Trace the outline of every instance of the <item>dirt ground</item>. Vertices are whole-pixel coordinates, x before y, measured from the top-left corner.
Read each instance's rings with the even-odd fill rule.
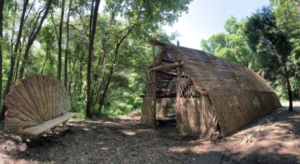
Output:
[[[300,103],[298,103],[295,112],[288,112],[286,107],[279,108],[271,114],[257,121],[248,127],[228,137],[217,140],[212,140],[208,139],[202,140],[178,136],[176,129],[175,122],[171,120],[174,117],[161,118],[163,123],[168,121],[168,123],[154,128],[142,125],[138,123],[140,112],[133,112],[126,116],[114,118],[83,120],[73,120],[68,123],[68,130],[64,131],[57,130],[57,134],[52,135],[49,131],[40,138],[31,138],[25,143],[22,142],[18,131],[4,131],[4,122],[0,123],[0,163],[89,163],[127,164],[154,163],[174,163],[209,164],[253,163],[280,164],[295,164],[300,163]]]

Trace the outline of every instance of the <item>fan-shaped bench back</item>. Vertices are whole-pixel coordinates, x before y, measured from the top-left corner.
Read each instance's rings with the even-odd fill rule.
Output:
[[[49,120],[60,116],[71,110],[71,108],[68,102],[67,93],[65,88],[60,81],[51,77],[44,75],[32,75],[18,81],[11,89],[10,93],[6,97],[4,103],[8,108],[8,110],[5,114],[5,130],[17,129],[21,128],[25,128],[37,125]]]

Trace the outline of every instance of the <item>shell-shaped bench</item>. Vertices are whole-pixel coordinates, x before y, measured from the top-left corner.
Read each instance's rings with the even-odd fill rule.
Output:
[[[64,129],[67,121],[71,118],[75,117],[78,113],[67,113],[71,110],[71,106],[68,102],[67,93],[65,88],[60,81],[51,77],[44,75],[32,75],[18,81],[11,89],[9,93],[6,97],[4,103],[8,108],[7,112],[5,114],[5,130],[19,129],[21,136],[23,142],[31,136],[36,137],[42,134],[50,128],[54,134],[55,132],[55,127],[62,123]]]

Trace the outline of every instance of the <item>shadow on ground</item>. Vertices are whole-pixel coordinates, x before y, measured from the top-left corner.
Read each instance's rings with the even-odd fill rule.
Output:
[[[275,111],[271,114],[259,120],[243,130],[238,132],[231,136],[218,140],[199,140],[191,138],[185,138],[178,136],[176,129],[175,123],[171,121],[163,122],[160,126],[153,128],[138,124],[139,116],[135,114],[131,117],[114,118],[87,120],[74,120],[68,123],[68,130],[64,131],[58,130],[58,133],[54,135],[48,132],[39,138],[31,138],[26,143],[22,143],[18,131],[3,131],[4,125],[0,123],[0,163],[110,163],[182,163],[203,164],[207,163],[211,164],[242,163],[270,163],[274,164],[278,163],[300,163],[300,140],[299,135],[300,115],[296,112],[287,112],[287,108],[283,107]],[[300,111],[300,107],[295,109]]]

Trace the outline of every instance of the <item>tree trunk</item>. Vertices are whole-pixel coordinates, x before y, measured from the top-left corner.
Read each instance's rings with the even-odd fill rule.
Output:
[[[62,6],[61,17],[59,29],[58,44],[58,63],[57,74],[57,78],[60,82],[61,81],[61,77],[62,61],[62,49],[61,45],[62,39],[62,30],[63,22],[64,12],[64,8],[65,0],[62,1]]]
[[[16,67],[15,71],[16,69],[15,73],[16,71],[15,75],[15,79],[13,83],[14,84],[18,79],[18,73],[20,62],[20,58],[24,45],[26,42],[25,40],[26,36],[26,35],[23,36],[23,41],[22,46],[19,46],[19,52],[17,60],[18,58],[17,62]],[[28,32],[28,27],[27,29],[25,34]]]
[[[101,75],[102,79],[101,82],[99,84],[98,91],[94,102],[94,106],[95,106],[99,98],[100,93],[103,85],[104,84],[104,80],[106,67],[106,59],[103,60],[102,77]]]
[[[43,74],[44,67],[48,58],[48,57],[50,53],[49,51],[50,51],[49,47],[47,44],[46,57],[42,67],[41,74]]]
[[[289,100],[289,111],[293,111],[293,107],[292,103],[293,99],[292,96],[292,92],[289,79],[288,71],[287,70],[285,61],[283,61],[284,68],[286,81],[287,83],[288,94]]]
[[[113,73],[114,68],[113,66],[116,62],[118,54],[119,47],[121,44],[122,43],[118,43],[116,47],[115,54],[114,58],[113,63],[110,69],[110,73],[108,79],[108,80],[104,89],[104,90],[101,101],[100,102],[98,110],[98,111],[100,115],[102,111],[102,107],[104,104],[105,98],[107,93],[108,87],[110,83],[111,78]]]
[[[64,74],[64,85],[67,90],[68,75],[67,69],[68,63],[68,52],[69,36],[69,22],[70,12],[71,8],[72,0],[70,0],[69,5],[69,10],[67,20],[67,39],[66,46],[65,55],[65,59]]]
[[[76,86],[78,80],[77,80],[78,78],[76,77],[79,77],[76,72],[75,69],[76,64],[79,57],[79,55],[77,55],[77,58],[76,56],[72,69],[71,67],[71,63],[70,61],[72,60],[69,60],[69,64],[70,70],[69,74],[71,78],[71,80],[69,82],[69,90],[70,98],[72,101],[74,93],[74,92],[78,91],[76,89],[77,84]],[[72,92],[73,91],[71,95],[71,83],[73,80],[72,72],[74,75],[74,84],[73,88]]]
[[[139,20],[141,12],[142,7],[140,7],[139,13],[136,19],[136,21],[127,32],[120,40],[117,44],[116,47],[115,54],[112,66],[111,67],[109,76],[107,84],[106,84],[104,92],[101,100],[100,103],[98,110],[99,114],[101,114],[102,109],[102,105],[103,106],[107,91],[108,87],[110,83],[111,77],[113,73],[114,68],[113,66],[116,62],[117,61],[118,53],[119,48],[123,42],[132,31],[135,27],[136,26],[136,22]]]
[[[20,52],[17,59],[16,67],[15,71],[16,69],[15,73],[15,77],[13,83],[13,84],[17,81],[18,77],[18,72],[20,60],[20,54],[21,56]]]
[[[92,59],[93,50],[94,40],[96,29],[97,20],[98,12],[100,1],[101,0],[95,0],[95,5],[92,23],[90,27],[91,28],[92,26],[92,30],[90,32],[90,38],[88,54],[88,62],[87,79],[87,88],[86,93],[87,97],[86,110],[86,116],[88,117],[92,117],[91,108],[91,104],[92,104],[90,92],[91,88],[91,81],[92,81],[91,77]]]
[[[104,101],[107,93],[108,87],[110,83],[111,78],[113,73],[113,65],[110,70],[110,74],[109,75],[108,80],[104,89],[104,90],[101,101],[100,100],[100,104],[98,110],[99,114],[101,114],[102,110],[102,106],[104,105]]]
[[[40,15],[38,17],[36,21],[33,29],[31,30],[33,30],[30,35],[28,41],[24,55],[23,61],[20,69],[19,79],[23,78],[24,71],[25,65],[26,67],[27,60],[29,53],[29,51],[39,32],[45,19],[46,18],[49,11],[50,7],[52,3],[52,0],[49,0],[43,16],[42,17],[36,30],[35,32],[36,25],[39,20],[40,19],[38,19]],[[38,13],[41,14],[41,13],[42,12]]]
[[[3,101],[4,103],[5,96],[9,93],[12,80],[13,76],[14,69],[15,63],[15,55],[17,54],[20,43],[20,40],[22,35],[22,31],[24,23],[24,21],[26,10],[29,0],[25,0],[23,6],[22,14],[20,22],[18,34],[15,47],[14,46],[14,51],[11,57],[10,69],[6,86],[3,97]],[[4,104],[3,103],[2,108],[0,115],[0,120],[2,120],[4,119],[4,115],[6,111],[6,108]]]
[[[5,0],[0,0],[0,37],[2,42],[3,32],[3,12],[4,4]],[[0,82],[0,100],[1,100],[2,86],[2,76],[3,78],[2,73],[2,47],[0,43],[0,71],[1,69],[0,74],[0,79],[1,77]],[[0,101],[0,106],[1,104],[1,103]]]
[[[298,93],[299,99],[300,101],[300,86],[298,89]]]
[[[68,60],[69,63],[68,64],[69,70],[68,75],[69,77],[67,78],[71,80],[68,80],[69,85],[68,83],[69,87],[68,85],[68,91],[70,99],[71,99],[71,86],[72,80],[72,76],[71,72],[72,74],[71,70],[72,72],[71,65],[71,60]]]

